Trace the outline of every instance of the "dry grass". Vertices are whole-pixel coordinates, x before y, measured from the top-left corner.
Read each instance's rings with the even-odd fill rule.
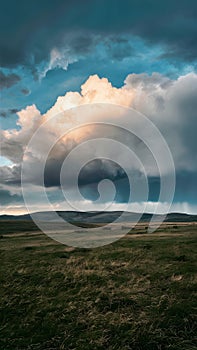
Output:
[[[166,227],[154,234],[139,234],[139,226],[134,236],[130,235],[111,245],[93,250],[77,249],[57,244],[44,235],[37,234],[33,231],[19,230],[8,237],[4,224],[4,232],[1,241],[1,285],[0,290],[1,296],[0,311],[1,315],[0,336],[0,350],[29,350],[70,349],[95,350],[100,349],[119,350],[192,350],[196,349],[195,337],[197,276],[196,272],[197,238],[197,229],[195,225],[186,227],[182,226],[175,229]]]

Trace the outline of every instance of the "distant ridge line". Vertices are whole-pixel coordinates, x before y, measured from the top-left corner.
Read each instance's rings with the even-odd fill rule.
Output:
[[[103,212],[95,211],[80,212],[76,211],[55,211],[59,216],[67,221],[72,222],[80,222],[105,223],[112,222],[118,218],[123,212],[121,211],[107,211]],[[159,215],[154,215],[156,220],[160,221],[169,222],[197,222],[197,215],[183,213],[179,213],[173,212],[175,213],[170,213],[166,215],[163,214]],[[22,215],[0,215],[0,221],[4,220],[11,221],[13,220],[18,221],[32,221],[31,214],[24,214]],[[139,213],[129,212],[124,212],[124,217],[122,221],[133,222],[139,217]],[[41,220],[49,220],[50,222],[50,217],[52,212],[48,211],[43,212],[38,212],[32,213],[35,215]],[[150,221],[153,215],[152,213],[143,213],[139,222],[145,222]],[[163,219],[165,215],[165,219]]]

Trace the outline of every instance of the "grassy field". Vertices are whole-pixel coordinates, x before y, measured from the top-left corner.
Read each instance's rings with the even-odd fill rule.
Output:
[[[197,225],[163,227],[157,232],[151,235],[146,233],[145,227],[138,227],[133,231],[134,235],[130,234],[111,245],[91,250],[70,248],[56,243],[38,231],[34,225],[27,222],[1,222],[0,251],[1,260],[0,309],[0,350],[15,350],[32,349],[36,350],[63,349],[101,350],[105,349],[124,350],[128,349],[139,350],[197,350],[197,345],[195,335],[196,325],[196,305],[197,275],[196,271],[197,251]]]

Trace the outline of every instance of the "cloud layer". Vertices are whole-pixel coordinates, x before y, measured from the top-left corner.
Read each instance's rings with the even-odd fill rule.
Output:
[[[20,196],[20,170],[25,148],[30,139],[39,127],[47,121],[50,121],[42,134],[42,138],[24,161],[28,164],[30,171],[26,180],[27,186],[40,186],[40,177],[38,165],[42,161],[43,153],[46,144],[52,142],[57,138],[63,126],[66,131],[73,127],[77,127],[78,118],[86,118],[73,112],[72,108],[88,104],[101,103],[115,104],[134,108],[147,116],[161,131],[170,147],[175,163],[177,175],[177,187],[176,191],[177,201],[183,201],[184,196],[188,201],[193,202],[196,196],[195,182],[197,170],[196,135],[197,120],[196,116],[197,104],[196,100],[197,82],[197,76],[194,72],[173,80],[156,72],[151,75],[145,74],[132,74],[128,75],[122,87],[117,89],[105,78],[100,78],[95,75],[90,77],[81,87],[81,92],[67,92],[64,96],[60,96],[52,108],[42,115],[35,105],[29,106],[25,109],[18,112],[18,129],[1,131],[1,147],[2,155],[11,161],[14,165],[1,167],[1,185],[4,197],[8,196],[12,200],[19,201],[18,197],[12,195]],[[52,149],[48,157],[45,172],[45,183],[49,190],[58,189],[59,183],[59,171],[65,157],[75,146],[88,139],[100,137],[110,137],[125,143],[139,156],[149,176],[151,184],[151,200],[156,200],[158,193],[158,170],[152,156],[143,143],[134,136],[112,127],[110,128],[92,126],[74,131],[67,136],[60,139],[58,143]],[[96,183],[105,177],[114,181],[117,186],[119,195],[115,199],[119,202],[128,200],[128,185],[125,174],[117,165],[106,162],[95,161],[85,168],[81,176],[80,183],[83,193],[89,199],[95,199],[98,193]],[[133,172],[134,180],[139,178],[141,170],[135,163],[128,165],[128,170]],[[60,124],[53,122],[53,117],[61,113]],[[107,110],[99,116],[101,121],[105,121],[105,114],[109,115]],[[183,186],[187,186],[188,194],[184,193]],[[125,116],[111,116],[111,120],[116,117],[120,118]],[[194,179],[188,184],[188,178]],[[139,120],[139,128],[143,128]],[[168,176],[168,168],[165,175]]]
[[[0,72],[0,90],[4,89],[5,88],[9,88],[14,85],[18,83],[21,79],[17,74],[13,73],[7,74],[8,75],[4,74],[1,70]]]
[[[161,2],[157,2],[154,0],[132,1],[108,0],[110,1],[98,0],[90,1],[72,0],[59,0],[55,2],[44,0],[41,2],[36,0],[27,5],[25,0],[21,0],[19,4],[12,0],[3,3],[0,20],[2,28],[2,36],[0,44],[1,56],[1,66],[12,67],[21,64],[31,65],[32,61],[37,64],[42,61],[46,60],[50,57],[50,53],[55,47],[61,49],[68,42],[67,48],[71,55],[80,55],[88,52],[92,47],[98,35],[101,37],[114,36],[114,40],[119,44],[119,33],[128,34],[141,37],[144,40],[150,43],[162,44],[166,49],[164,55],[174,58],[179,58],[188,61],[196,60],[197,54],[197,25],[196,21],[197,9],[197,4],[195,0],[186,1],[182,0],[181,3],[177,0]],[[120,52],[126,55],[131,52],[128,44],[121,43],[122,50],[113,47],[111,53],[115,58],[120,59]]]

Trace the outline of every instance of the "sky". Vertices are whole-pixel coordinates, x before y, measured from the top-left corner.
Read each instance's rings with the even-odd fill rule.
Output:
[[[81,208],[85,210],[101,210],[104,204],[112,210],[122,210],[129,200],[129,210],[140,211],[146,206],[146,211],[152,212],[157,204],[161,213],[167,212],[169,205],[169,198],[159,198],[161,181],[158,167],[150,150],[140,136],[147,137],[142,114],[158,129],[168,146],[174,162],[176,183],[174,197],[170,210],[197,214],[197,143],[196,139],[197,117],[197,2],[193,0],[172,1],[140,0],[84,0],[28,1],[0,0],[1,7],[0,20],[1,35],[0,42],[0,90],[1,96],[0,111],[1,133],[0,180],[0,202],[3,214],[20,214],[30,211],[71,209],[65,203],[64,191],[61,186],[61,169],[65,159],[71,151],[82,143],[95,139],[99,142],[99,138],[110,138],[128,146],[139,157],[140,162],[132,160],[123,168],[120,160],[126,156],[121,148],[114,152],[113,146],[105,149],[108,156],[99,159],[97,146],[78,150],[71,165],[66,190],[74,208]],[[139,117],[136,121],[139,135],[135,135],[114,126],[104,125],[110,120],[112,124],[123,119],[134,127],[135,110]],[[83,199],[76,194],[72,181],[76,167],[85,156],[91,160],[80,170],[78,184]],[[166,164],[164,154],[160,152],[160,161],[165,182],[171,178],[173,169]],[[45,164],[43,181],[48,198],[52,206],[49,207],[39,194],[42,186],[40,166]],[[146,170],[149,192],[146,199],[140,188],[144,178],[142,167]],[[100,192],[98,186],[106,178],[115,184],[113,188],[107,181],[104,189],[105,195],[98,200]],[[102,120],[103,125],[80,126],[81,121],[85,121],[90,111],[92,124]],[[151,131],[149,138],[160,151],[161,140]],[[29,148],[29,142],[39,129],[40,138]],[[23,187],[31,204],[26,209]],[[112,193],[115,189],[114,202],[110,207]],[[21,172],[24,166],[25,172],[21,185]],[[51,148],[46,157],[46,150],[50,144]],[[134,195],[129,198],[130,187]]]

